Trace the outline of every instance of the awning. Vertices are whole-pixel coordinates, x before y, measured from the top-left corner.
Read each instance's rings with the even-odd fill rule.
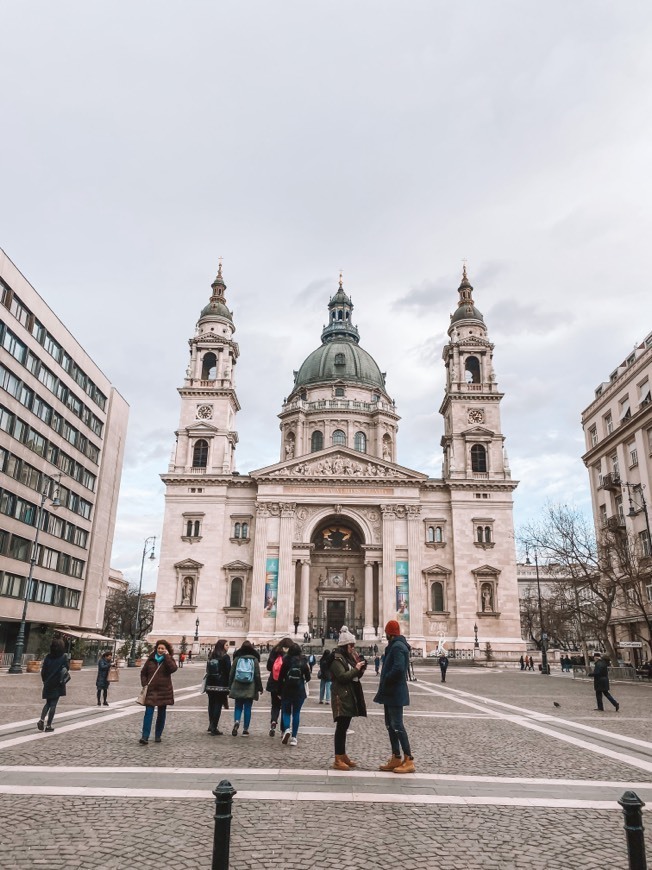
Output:
[[[96,633],[79,629],[72,629],[66,626],[53,626],[58,633],[68,636],[76,637],[84,640],[105,641],[114,642],[115,638],[109,637]]]

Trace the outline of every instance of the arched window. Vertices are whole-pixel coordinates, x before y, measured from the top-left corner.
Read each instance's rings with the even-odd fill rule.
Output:
[[[234,577],[231,582],[229,606],[232,607],[242,607],[243,597],[243,580],[239,577]]]
[[[311,452],[315,452],[323,449],[323,432],[317,430],[312,433],[311,440]]]
[[[241,526],[242,532],[242,538],[244,539],[248,538],[248,524],[246,523],[242,523],[242,528]]]
[[[366,435],[362,432],[356,432],[354,439],[354,447],[356,451],[364,453],[366,452]]]
[[[187,523],[186,530],[186,536],[191,538],[192,534],[192,521],[189,520]]]
[[[443,584],[437,581],[432,583],[431,590],[431,610],[434,612],[443,612],[444,610]]]
[[[240,538],[241,536],[241,524],[238,522],[235,523],[234,532],[234,537],[236,538]]]
[[[434,541],[437,543],[442,543],[443,541],[443,534],[441,526],[437,526],[434,531]]]
[[[466,382],[476,384],[480,383],[480,367],[479,360],[473,356],[469,356],[465,361],[465,374]]]
[[[333,446],[346,446],[346,436],[344,431],[338,429],[333,432],[332,441]]]
[[[474,444],[471,448],[471,457],[472,471],[477,472],[487,472],[487,463],[486,450],[484,446],[480,444]]]
[[[435,532],[434,527],[430,526],[427,529],[427,542],[434,542],[435,540]]]
[[[337,366],[344,365],[345,363],[345,359],[344,354],[340,352],[335,354],[334,364]]]
[[[193,529],[194,533],[193,537],[199,537],[200,535],[200,523],[197,519],[194,523]]]
[[[482,526],[478,526],[476,530],[477,542],[479,543],[483,543],[483,528]]]
[[[193,459],[192,466],[196,468],[206,468],[208,457],[208,442],[204,439],[198,439],[195,443],[193,449]]]
[[[344,388],[342,387],[336,387],[335,390],[335,396],[338,397],[344,397],[345,393]]]
[[[217,359],[215,354],[211,352],[204,354],[202,362],[202,372],[201,376],[202,380],[214,380],[216,376]]]
[[[491,527],[487,525],[484,529],[484,539],[485,543],[491,543]]]

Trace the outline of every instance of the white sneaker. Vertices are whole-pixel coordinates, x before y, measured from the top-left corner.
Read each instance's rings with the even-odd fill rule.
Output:
[[[292,737],[289,742],[290,744],[290,746],[297,746],[298,744],[297,738],[296,737]]]
[[[282,740],[283,745],[287,745],[290,740],[291,736],[291,730],[287,728],[283,735]]]

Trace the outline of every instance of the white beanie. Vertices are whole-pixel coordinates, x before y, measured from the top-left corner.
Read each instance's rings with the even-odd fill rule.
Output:
[[[349,630],[346,626],[342,626],[339,636],[338,643],[339,646],[342,646],[356,642],[356,638]]]

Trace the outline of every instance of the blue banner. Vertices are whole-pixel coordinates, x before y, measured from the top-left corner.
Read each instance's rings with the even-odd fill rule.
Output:
[[[277,608],[278,582],[279,562],[279,558],[268,558],[266,562],[266,576],[264,606],[264,617],[276,618]]]
[[[396,560],[396,620],[409,621],[409,581],[408,560]]]

